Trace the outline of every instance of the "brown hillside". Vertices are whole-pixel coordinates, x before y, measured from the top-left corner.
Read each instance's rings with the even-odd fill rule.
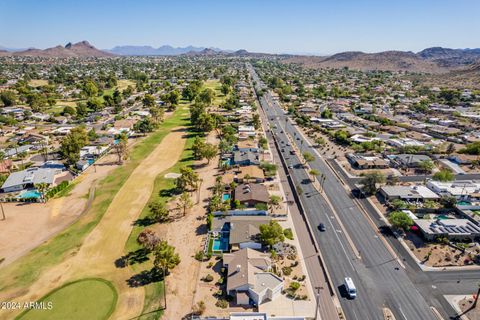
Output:
[[[58,57],[62,58],[75,57],[105,57],[114,56],[114,54],[97,49],[86,41],[82,41],[75,44],[68,43],[65,47],[59,45],[55,47],[44,49],[46,50],[36,49],[30,49],[23,51],[10,53],[10,55],[17,56],[24,56],[47,57]]]
[[[365,71],[376,70],[403,71],[433,73],[443,73],[448,72],[448,69],[438,66],[435,62],[424,60],[420,58],[412,52],[392,51],[376,53],[350,52],[346,52],[333,55],[329,57],[312,57],[298,56],[285,59],[284,62],[289,63],[298,63],[310,68],[342,68],[347,67],[351,69]]]

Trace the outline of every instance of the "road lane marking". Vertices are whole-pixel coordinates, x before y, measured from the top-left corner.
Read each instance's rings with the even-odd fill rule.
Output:
[[[352,269],[356,271],[355,267],[354,266],[351,262],[350,256],[347,252],[344,246],[342,241],[340,239],[337,232],[335,233],[334,233],[337,239],[340,244],[343,251],[345,255],[348,259],[347,260],[352,268]],[[360,258],[360,254],[357,254],[358,251],[354,245],[347,232],[342,233],[345,235],[347,241],[350,245],[352,249],[354,255],[358,258]],[[330,202],[329,202],[327,197],[323,197],[327,204],[330,208],[332,212],[336,215],[336,212]],[[333,230],[334,228],[332,221],[326,213],[327,212],[323,212],[324,216],[326,217],[330,224]],[[286,130],[283,126],[281,122],[279,121],[278,123],[281,129],[285,132],[286,132]],[[337,217],[337,220],[339,224],[342,229],[345,229],[342,224],[341,220]],[[298,156],[299,155],[295,156],[300,160]],[[307,143],[308,145],[308,140]]]
[[[400,311],[404,319],[408,320],[408,319],[405,315],[401,307],[399,307],[399,311]]]

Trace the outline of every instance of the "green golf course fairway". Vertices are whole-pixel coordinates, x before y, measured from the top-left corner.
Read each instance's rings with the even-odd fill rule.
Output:
[[[16,319],[29,320],[63,320],[67,319],[72,320],[82,320],[86,319],[93,320],[101,320],[108,319],[114,310],[117,302],[117,292],[111,283],[102,279],[95,278],[93,279],[84,279],[69,283],[51,292],[39,300],[46,303],[52,302],[52,310],[29,310],[19,315]]]

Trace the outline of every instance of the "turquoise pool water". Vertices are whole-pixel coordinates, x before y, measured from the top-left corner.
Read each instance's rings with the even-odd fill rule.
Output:
[[[90,165],[91,165],[96,161],[93,159],[87,159],[87,163]]]
[[[37,199],[41,197],[41,193],[36,190],[27,190],[19,195],[18,198],[24,199],[33,198]]]
[[[436,217],[441,220],[449,219],[450,218],[444,215],[437,215]]]
[[[229,233],[224,232],[226,233],[221,233],[219,237],[213,239],[213,245],[212,249],[215,251],[227,251],[229,246]]]
[[[232,159],[228,159],[224,161],[223,160],[223,164],[227,166],[231,166],[233,165],[233,161]]]
[[[467,201],[460,201],[456,203],[458,204],[456,205],[471,205],[471,203]]]
[[[230,194],[223,194],[222,197],[222,201],[225,202],[230,200]]]

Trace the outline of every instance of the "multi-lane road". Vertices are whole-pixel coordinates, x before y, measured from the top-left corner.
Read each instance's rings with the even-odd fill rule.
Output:
[[[367,205],[362,211],[360,205],[350,194],[348,180],[345,186],[334,171],[315,150],[270,95],[267,91],[259,100],[283,156],[289,167],[288,173],[296,184],[300,186],[303,191],[300,196],[308,222],[315,227],[321,222],[327,226],[327,232],[314,231],[314,235],[322,253],[347,319],[383,319],[383,308],[389,308],[397,319],[437,319],[431,307],[439,311],[444,318],[455,317],[455,312],[443,298],[443,294],[462,294],[474,292],[480,277],[480,271],[423,272],[408,255],[396,239],[382,236],[378,231],[382,223]],[[312,185],[299,157],[289,153],[296,148],[313,153],[315,160],[308,164],[325,175],[324,193],[320,194]],[[347,276],[352,277],[358,289],[358,297],[352,301],[343,297],[342,280]],[[259,89],[263,86],[255,71],[249,66],[251,74]]]

